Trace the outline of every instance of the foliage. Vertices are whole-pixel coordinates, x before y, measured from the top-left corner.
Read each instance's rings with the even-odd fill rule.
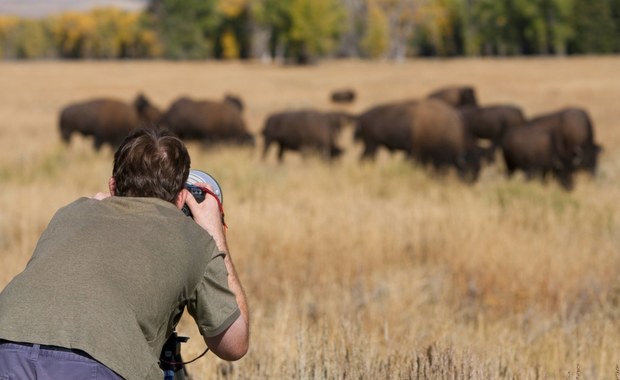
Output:
[[[214,57],[228,59],[233,58],[249,58],[251,46],[251,35],[250,2],[246,0],[220,0],[217,7],[217,11],[220,15],[220,22],[216,29],[215,34],[214,49],[213,53]]]
[[[462,25],[461,27],[462,19],[461,10],[459,6],[460,1],[456,0],[434,0],[424,2],[420,8],[416,15],[416,40],[421,55],[428,55],[453,56],[462,53]]]
[[[362,44],[368,56],[375,58],[383,56],[387,51],[389,43],[389,26],[387,17],[380,7],[373,3],[371,3],[368,11],[366,33],[362,42]]]
[[[258,23],[269,29],[270,33],[270,49],[273,55],[281,55],[294,58],[301,63],[306,62],[314,56],[327,54],[334,50],[336,38],[341,31],[341,27],[344,16],[343,9],[336,0],[260,0],[255,4],[254,15]]]
[[[246,59],[267,51],[274,57],[303,63],[334,54],[371,57],[404,58],[408,56],[510,55],[620,53],[620,0],[150,0],[145,12],[133,13],[111,8],[96,9],[89,12],[68,12],[38,20],[0,16],[0,58],[103,58],[107,59],[163,57],[173,59]]]
[[[323,54],[328,53],[334,48],[334,42],[340,31],[340,27],[343,16],[336,0],[293,0],[290,10],[292,23],[290,33],[290,39],[295,51],[298,56]]]
[[[573,15],[573,27],[575,31],[574,37],[570,43],[572,50],[577,53],[613,53],[618,37],[617,28],[612,17],[612,12],[611,1],[607,0],[574,0]]]
[[[16,58],[20,59],[53,57],[68,58],[138,58],[155,57],[161,55],[161,49],[154,32],[145,28],[142,14],[127,12],[114,8],[99,8],[86,13],[67,12],[40,20],[32,19],[22,19],[7,17],[0,17],[0,55],[5,58]]]
[[[16,17],[0,16],[0,58],[5,57],[8,52],[12,50],[12,45],[15,39],[16,28],[20,20]]]
[[[45,30],[45,26],[43,23],[27,19],[23,19],[18,23],[16,33],[17,33],[17,37],[15,41],[15,51],[17,58],[30,58],[45,57],[47,54],[47,39],[48,37]]]
[[[217,4],[215,0],[152,0],[147,11],[152,16],[150,26],[157,32],[164,46],[164,53],[166,57],[177,59],[191,59],[206,58],[212,55],[212,49],[214,42],[212,37],[219,22],[219,14],[216,9]]]

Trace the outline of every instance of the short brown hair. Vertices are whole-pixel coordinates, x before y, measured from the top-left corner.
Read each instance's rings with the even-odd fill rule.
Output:
[[[156,197],[174,203],[179,193],[183,188],[189,174],[190,166],[190,158],[184,143],[170,131],[151,128],[140,128],[131,132],[125,139],[114,155],[113,176],[116,184],[115,195],[119,196],[140,197]]]

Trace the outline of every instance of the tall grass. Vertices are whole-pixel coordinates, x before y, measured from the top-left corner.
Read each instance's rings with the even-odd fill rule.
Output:
[[[385,63],[335,62],[304,68],[208,63],[37,63],[0,65],[6,90],[0,93],[0,283],[4,285],[25,266],[39,235],[57,208],[75,199],[104,189],[111,171],[112,151],[93,152],[88,139],[76,138],[68,148],[60,144],[56,128],[57,111],[68,102],[106,94],[128,100],[140,89],[163,108],[181,94],[215,99],[227,92],[240,94],[246,104],[245,117],[255,134],[269,112],[296,107],[332,108],[328,101],[329,90],[351,85],[358,91],[360,101],[347,109],[353,112],[390,100],[423,96],[430,90],[448,84],[474,84],[483,104],[512,102],[523,106],[528,116],[568,105],[584,106],[593,115],[598,139],[605,147],[597,177],[578,176],[575,191],[566,193],[553,183],[526,182],[522,177],[506,180],[501,163],[484,169],[480,180],[472,186],[464,185],[452,174],[441,178],[403,160],[402,156],[381,152],[376,163],[358,163],[360,148],[351,141],[349,129],[341,136],[346,152],[341,161],[328,165],[316,157],[286,156],[284,164],[277,164],[273,151],[262,161],[260,140],[256,151],[226,147],[205,151],[197,144],[189,144],[193,166],[213,173],[223,186],[230,248],[249,298],[252,317],[252,338],[250,354],[236,363],[225,363],[210,354],[187,367],[194,378],[272,378],[557,379],[617,378],[620,353],[618,340],[620,311],[619,202],[620,137],[616,99],[620,98],[620,58],[603,57],[568,59],[415,61],[399,65]],[[186,360],[197,355],[205,348],[189,317],[182,320],[179,333],[191,336],[183,351]]]

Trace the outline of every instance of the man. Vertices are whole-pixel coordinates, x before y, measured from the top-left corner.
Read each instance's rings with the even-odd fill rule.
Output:
[[[14,278],[0,294],[0,378],[52,380],[81,379],[164,379],[158,361],[162,347],[178,322],[185,308],[194,319],[210,350],[224,360],[238,360],[248,351],[249,317],[246,299],[227,248],[225,233],[217,201],[209,195],[199,204],[184,187],[189,174],[190,158],[184,144],[170,132],[139,129],[131,133],[115,153],[113,174],[109,182],[109,194],[99,193],[94,198],[82,198],[58,210],[43,233],[25,270]],[[186,202],[194,218],[188,217],[180,210]]]

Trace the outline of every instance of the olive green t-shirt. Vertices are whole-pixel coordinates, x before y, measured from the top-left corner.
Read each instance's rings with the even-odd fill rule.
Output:
[[[202,335],[206,337],[216,336],[229,327],[240,314],[234,294],[229,290],[223,252],[219,251],[210,235],[172,204],[155,198],[110,197],[101,201],[87,198],[81,198],[58,211],[42,234],[31,259],[23,272],[17,275],[0,294],[0,339],[81,349],[126,379],[163,379],[163,372],[159,369],[158,361],[162,346],[178,321],[185,307],[195,320]]]

